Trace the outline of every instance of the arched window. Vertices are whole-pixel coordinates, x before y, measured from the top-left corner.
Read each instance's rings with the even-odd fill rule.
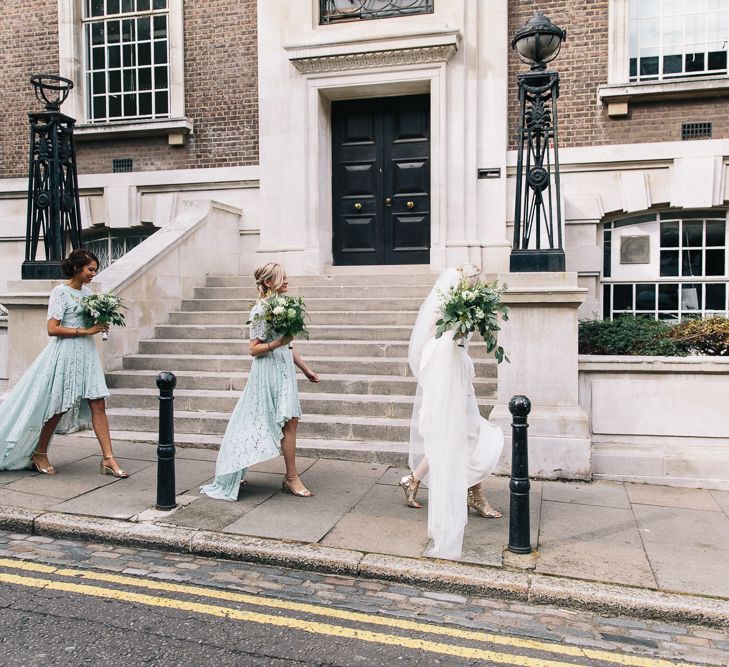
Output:
[[[659,319],[677,321],[686,317],[720,315],[729,316],[729,258],[727,236],[727,210],[685,212],[665,212],[621,218],[603,224],[603,318],[610,319],[622,314],[641,314]]]

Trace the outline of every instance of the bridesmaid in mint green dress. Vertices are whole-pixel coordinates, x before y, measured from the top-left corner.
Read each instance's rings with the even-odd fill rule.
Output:
[[[319,376],[312,371],[293,348],[289,348],[291,336],[283,337],[268,329],[264,320],[253,321],[263,308],[260,299],[250,312],[249,352],[253,357],[249,379],[228,423],[219,451],[214,482],[201,488],[201,492],[213,498],[235,501],[248,467],[283,454],[286,468],[286,475],[282,482],[282,491],[301,497],[308,497],[312,495],[299,478],[295,464],[296,432],[298,421],[302,414],[299,400],[295,366],[301,369],[310,382],[319,382]],[[276,263],[269,263],[257,269],[254,275],[261,299],[270,294],[282,294],[288,290],[288,281],[283,267]]]
[[[43,474],[55,474],[56,470],[49,462],[47,453],[53,434],[76,430],[90,419],[102,449],[101,474],[110,474],[121,478],[129,476],[114,460],[104,399],[109,395],[102,368],[93,339],[94,335],[105,330],[105,326],[97,325],[86,328],[79,313],[81,297],[94,293],[86,286],[98,271],[98,258],[86,249],[75,249],[62,264],[62,271],[70,280],[53,288],[49,298],[47,328],[50,339],[48,344],[8,394],[0,407],[0,470],[15,470],[31,467]]]

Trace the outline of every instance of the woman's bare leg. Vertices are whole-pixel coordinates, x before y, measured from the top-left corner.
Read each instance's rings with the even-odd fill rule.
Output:
[[[309,493],[308,491],[298,476],[295,457],[296,453],[296,436],[299,418],[292,418],[286,422],[283,428],[283,437],[281,443],[281,447],[286,469],[286,483],[295,494]]]
[[[99,442],[104,460],[104,465],[110,468],[116,472],[120,472],[121,468],[114,458],[110,434],[109,424],[105,409],[105,399],[89,399],[88,401],[92,417],[92,425],[97,438]]]

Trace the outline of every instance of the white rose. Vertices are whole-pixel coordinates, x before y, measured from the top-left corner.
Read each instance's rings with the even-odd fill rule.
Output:
[[[280,315],[284,313],[285,312],[285,308],[282,306],[277,306],[272,311],[274,315]]]
[[[294,318],[296,315],[296,310],[293,308],[289,308],[287,312],[288,317],[290,318]]]
[[[475,312],[476,318],[479,320],[481,320],[485,318],[485,313],[479,308],[477,308]]]

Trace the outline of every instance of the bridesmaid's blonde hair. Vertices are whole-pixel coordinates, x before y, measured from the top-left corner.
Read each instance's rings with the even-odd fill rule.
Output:
[[[277,292],[283,284],[285,273],[283,266],[275,262],[271,262],[259,267],[254,273],[254,277],[256,281],[256,285],[260,298],[264,298],[269,291]],[[270,283],[270,286],[265,285],[266,281]]]

